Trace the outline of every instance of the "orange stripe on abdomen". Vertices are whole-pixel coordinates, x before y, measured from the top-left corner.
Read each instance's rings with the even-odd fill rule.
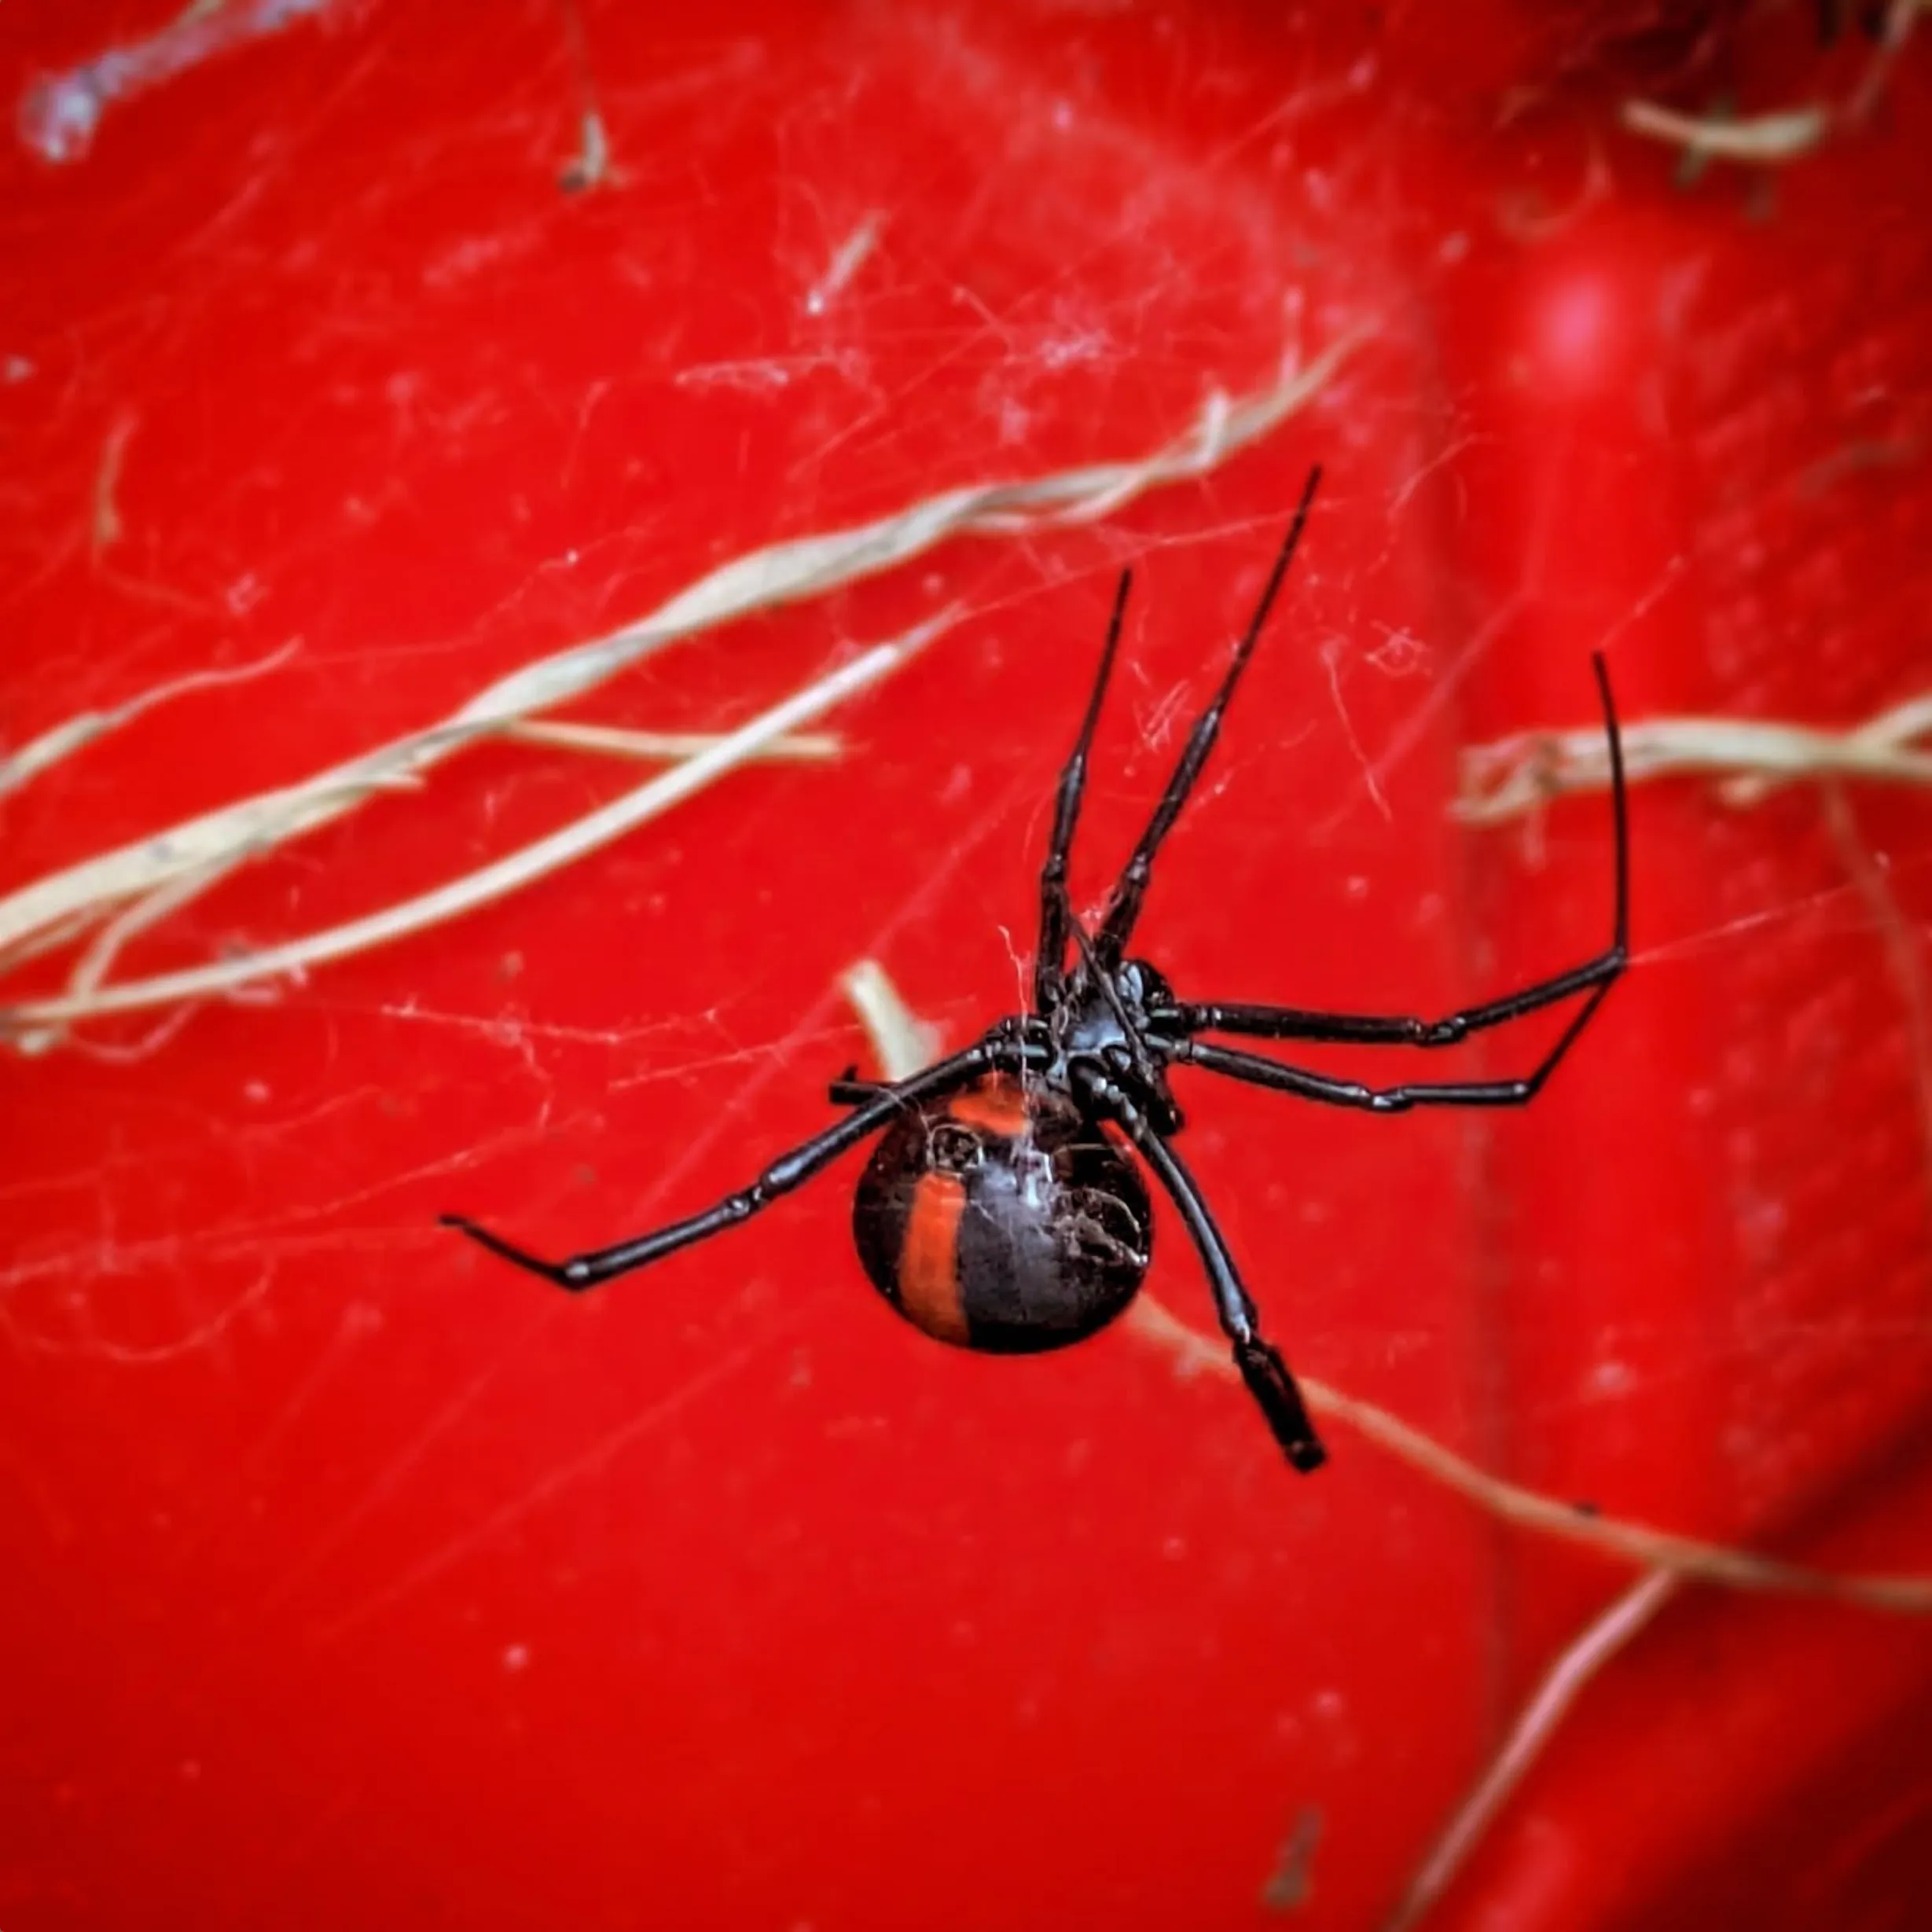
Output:
[[[1019,1136],[1027,1127],[1029,1118],[1025,1093],[1019,1082],[1008,1077],[996,1075],[954,1096],[947,1104],[949,1115],[964,1124],[983,1129],[1007,1137]]]
[[[968,1344],[968,1332],[958,1276],[958,1229],[966,1203],[965,1184],[957,1175],[927,1171],[916,1184],[897,1273],[900,1306],[905,1316],[924,1331],[938,1339],[962,1346]]]

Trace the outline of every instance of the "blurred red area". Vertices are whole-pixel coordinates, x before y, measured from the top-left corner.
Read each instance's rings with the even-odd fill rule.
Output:
[[[1176,836],[1143,928],[1184,996],[1443,1011],[1572,963],[1602,943],[1610,820],[1600,795],[1473,828],[1451,819],[1464,747],[1593,722],[1588,654],[1603,648],[1629,718],[1734,715],[1843,729],[1932,686],[1932,31],[1884,57],[1850,19],[1827,41],[1820,9],[1487,1],[1466,7],[817,9],[725,0],[706,21],[609,0],[24,0],[0,18],[0,748],[225,672],[160,700],[0,799],[0,890],[293,781],[450,712],[490,681],[604,632],[736,555],[965,484],[1138,457],[1356,330],[1365,340],[1306,410],[1199,479],[1057,532],[960,540],[831,596],[701,635],[625,672],[569,711],[608,725],[732,728],[850,654],[953,602],[964,619],[878,690],[827,720],[839,760],[733,772],[674,814],[467,916],[316,967],[247,1001],[86,1023],[51,1041],[15,1030],[0,1071],[0,1915],[6,1929],[466,1925],[744,1930],[1380,1924],[1552,1658],[1633,1579],[1574,1546],[1542,1541],[1394,1462],[1346,1426],[1299,1480],[1243,1397],[1126,1330],[1023,1362],[934,1346],[866,1285],[847,1229],[854,1163],[731,1238],[567,1301],[434,1225],[449,1207],[556,1253],[613,1240],[704,1203],[826,1118],[824,1085],[867,1056],[839,974],[863,957],[951,1046],[1012,1007],[1052,787],[1088,685],[1116,571],[1139,586],[1075,868],[1092,904],[1156,793],[1309,465],[1329,483],[1274,630]],[[1932,1323],[1932,806],[1907,786],[1792,784],[1749,810],[1695,778],[1635,799],[1637,969],[1530,1113],[1385,1121],[1193,1078],[1188,1155],[1290,1359],[1493,1470],[1566,1499],[1843,1568],[1932,1570],[1926,1416]],[[1440,1927],[1911,1927],[1932,1917],[1932,1629],[1821,1603],[1682,1592],[1585,1695],[1426,1924]],[[126,979],[217,960],[369,913],[541,835],[641,781],[637,767],[504,742],[452,758],[130,933]],[[1688,163],[1619,112],[1633,98],[1747,116],[1862,100],[1813,152],[1774,167]],[[1212,1329],[1185,1240],[1165,1222],[1151,1291]],[[8,1002],[58,990],[75,948],[6,962]],[[1526,1066],[1551,1036],[1485,1038],[1460,1064]]]

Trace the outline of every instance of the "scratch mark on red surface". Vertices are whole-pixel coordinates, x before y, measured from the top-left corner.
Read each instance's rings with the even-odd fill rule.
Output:
[[[380,1311],[368,1303],[352,1303],[343,1313],[335,1331],[267,1427],[241,1456],[234,1467],[235,1480],[229,1486],[233,1506],[225,1512],[208,1511],[199,1531],[189,1531],[178,1540],[174,1554],[178,1573],[188,1574],[191,1561],[213,1541],[218,1548],[233,1538],[210,1536],[213,1526],[223,1519],[239,1525],[250,1519],[244,1504],[269,1461],[325,1385],[335,1377],[362,1341],[380,1331],[383,1324]]]
[[[94,487],[90,537],[91,555],[96,562],[121,538],[124,531],[117,503],[118,483],[127,447],[138,424],[138,417],[129,412],[119,417],[110,427],[103,445]]]
[[[823,314],[848,285],[875,248],[884,219],[882,211],[869,211],[835,252],[824,274],[805,296],[804,307],[814,317]]]
[[[1392,813],[1373,767],[1367,758],[1347,710],[1342,694],[1339,671],[1340,647],[1338,641],[1331,638],[1322,647],[1320,656],[1327,675],[1335,707],[1350,750],[1361,769],[1366,788],[1380,816],[1387,821],[1392,820]]]
[[[310,1634],[317,1644],[329,1644],[442,1573],[457,1561],[553,1499],[576,1482],[604,1468],[634,1442],[657,1429],[749,1365],[755,1358],[801,1326],[814,1298],[808,1297],[780,1319],[762,1320],[758,1339],[714,1361],[578,1456],[556,1466],[537,1482],[436,1548],[392,1581],[313,1629]]]
[[[335,1375],[362,1340],[379,1331],[383,1325],[381,1312],[369,1304],[351,1304],[344,1312],[334,1335],[291,1394],[273,1421],[243,1456],[240,1466],[244,1474],[259,1470],[308,1408],[319,1390]]]
[[[575,0],[560,0],[567,39],[580,98],[578,151],[560,172],[558,185],[566,193],[581,193],[599,186],[613,178],[608,131],[598,102],[586,31]]]
[[[140,1367],[168,1363],[213,1343],[246,1312],[262,1303],[274,1285],[277,1271],[274,1260],[266,1261],[249,1286],[216,1311],[180,1335],[162,1342],[143,1345],[120,1342],[94,1331],[70,1350],[123,1366]]]
[[[1857,888],[1870,908],[1900,990],[1911,1057],[1920,1136],[1923,1182],[1922,1207],[1932,1237],[1932,1008],[1917,938],[1902,913],[1883,865],[1871,850],[1860,831],[1855,811],[1842,784],[1832,781],[1821,788],[1827,828]]]
[[[432,1178],[466,1173],[490,1155],[516,1151],[538,1143],[552,1127],[546,1118],[530,1126],[507,1130],[484,1145],[462,1148],[311,1206],[292,1209],[268,1221],[235,1224],[211,1235],[172,1233],[127,1243],[108,1236],[94,1241],[67,1246],[0,1269],[0,1295],[39,1282],[64,1280],[76,1274],[125,1274],[150,1265],[178,1265],[192,1257],[199,1265],[237,1259],[274,1260],[363,1243],[371,1247],[394,1244],[395,1229],[292,1232]],[[68,1177],[75,1186],[86,1185],[88,1176]]]
[[[77,1525],[61,1504],[42,1476],[11,1444],[0,1439],[0,1470],[10,1471],[17,1478],[20,1488],[34,1506],[53,1542],[64,1545],[72,1543],[75,1536]]]
[[[255,1876],[271,1897],[259,1899],[251,1891],[242,1892],[233,1908],[239,1920],[260,1924],[276,1919],[288,1895],[288,1882],[305,1866],[311,1865],[362,1801],[363,1791],[359,1781],[343,1785],[329,1799],[316,1808],[299,1810],[292,1821],[297,1826],[280,1849],[279,1855],[263,1858],[255,1867]]]
[[[535,1316],[388,1462],[372,1484],[257,1601],[258,1618],[281,1603],[391,1497],[433,1447],[471,1412],[510,1364],[525,1357],[534,1339],[572,1306],[567,1297],[542,1301]],[[770,1082],[788,1070],[799,1042],[821,1032],[845,998],[836,980],[799,1017],[754,1076],[741,1086],[639,1203],[639,1213],[648,1217],[724,1137],[731,1133]],[[920,888],[874,931],[861,949],[868,957],[886,952],[896,934],[920,920],[994,828],[1008,821],[1016,803],[1037,789],[1030,775],[1009,788],[1001,809],[976,816],[962,837],[926,872]],[[748,1360],[755,1350],[747,1348],[694,1377],[661,1399],[647,1416],[668,1415]],[[329,1638],[429,1571],[420,1563],[402,1581],[379,1591],[363,1607],[322,1625],[318,1634]],[[562,1486],[546,1476],[520,1501],[505,1506],[512,1521]],[[615,1452],[608,1442],[564,1467],[564,1477]],[[767,1342],[784,1335],[795,1324],[790,1320],[764,1329]],[[486,1531],[465,1533],[458,1541],[467,1550]],[[630,1438],[626,1423],[617,1446]]]
[[[392,1496],[436,1443],[472,1410],[510,1362],[527,1354],[537,1336],[556,1319],[566,1304],[560,1297],[539,1303],[533,1317],[518,1328],[508,1346],[474,1375],[383,1467],[380,1474],[258,1600],[255,1614],[263,1618],[282,1603]]]

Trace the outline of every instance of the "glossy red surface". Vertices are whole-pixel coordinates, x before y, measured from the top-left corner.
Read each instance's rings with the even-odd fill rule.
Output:
[[[823,1083],[865,1052],[836,978],[863,956],[953,1045],[1012,1005],[1020,986],[1049,789],[1090,675],[1116,571],[1139,583],[1075,881],[1091,901],[1163,777],[1309,465],[1329,487],[1201,799],[1172,840],[1145,930],[1185,993],[1439,1011],[1569,963],[1600,943],[1609,907],[1607,812],[1563,802],[1529,829],[1469,830],[1445,813],[1460,747],[1535,725],[1588,725],[1588,652],[1606,647],[1632,719],[1693,711],[1848,725],[1932,685],[1932,48],[1909,45],[1873,113],[1776,172],[1682,181],[1673,156],[1618,130],[1633,92],[1695,107],[1845,98],[1870,54],[1815,47],[1809,8],[718,7],[351,1],[152,78],[57,163],[24,118],[0,161],[0,731],[17,748],[188,674],[270,667],[158,704],[0,801],[0,888],[297,777],[454,708],[494,678],[649,608],[725,558],[957,485],[1138,455],[1185,432],[1213,391],[1265,388],[1284,354],[1373,334],[1306,413],[1201,479],[1082,528],[957,541],[905,570],[681,645],[608,685],[571,715],[656,729],[733,726],[839,659],[958,600],[968,615],[888,684],[831,720],[837,765],[767,765],[497,905],[394,945],[318,968],[271,1000],[116,1019],[0,1066],[0,1922],[7,1928],[565,1923],[868,1932],[907,1927],[1249,1926],[1286,1909],[1284,1846],[1309,1853],[1287,1923],[1372,1926],[1413,1870],[1550,1658],[1629,1580],[1474,1510],[1336,1423],[1333,1464],[1299,1481],[1237,1390],[1185,1377],[1140,1333],[1033,1361],[935,1347],[872,1293],[847,1233],[854,1163],[729,1239],[581,1302],[492,1264],[432,1225],[440,1209],[561,1252],[700,1205],[825,1118]],[[1748,812],[1677,779],[1635,801],[1639,969],[1530,1114],[1361,1118],[1196,1079],[1187,1145],[1273,1331],[1306,1368],[1500,1472],[1610,1511],[1809,1561],[1930,1570],[1925,1405],[1932,1370],[1932,821],[1922,791],[1794,787]],[[1585,1698],[1429,1923],[1445,1927],[1915,1926],[1932,1901],[1932,1629],[1860,1611],[1692,1592],[1636,1640]],[[208,960],[355,916],[537,836],[637,781],[635,766],[516,743],[372,801],[134,938],[116,971]],[[0,20],[9,98],[166,24],[166,5],[9,5]],[[1179,1316],[1210,1325],[1205,1293],[1171,1217],[1150,1282]],[[612,172],[564,193],[593,99]],[[74,956],[18,964],[0,997],[43,992]],[[1547,1030],[1471,1049],[1485,1067],[1525,1063]]]

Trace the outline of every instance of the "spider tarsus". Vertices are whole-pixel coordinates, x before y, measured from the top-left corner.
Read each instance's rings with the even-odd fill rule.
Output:
[[[1311,1474],[1325,1464],[1328,1455],[1313,1425],[1299,1391],[1278,1351],[1259,1336],[1237,1339],[1233,1348],[1236,1364],[1249,1390],[1258,1401],[1288,1461],[1299,1473]]]
[[[446,1213],[438,1216],[439,1224],[457,1230],[502,1259],[539,1276],[568,1291],[578,1291],[595,1284],[581,1261],[556,1265],[517,1248],[465,1216]]]

